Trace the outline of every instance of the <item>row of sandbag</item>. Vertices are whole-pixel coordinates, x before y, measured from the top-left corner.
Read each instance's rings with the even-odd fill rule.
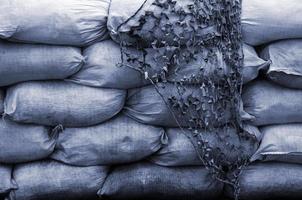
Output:
[[[65,79],[80,84],[96,87],[126,89],[140,87],[150,84],[150,82],[144,79],[144,75],[139,70],[140,67],[139,62],[145,59],[150,69],[150,76],[155,72],[159,70],[159,61],[154,59],[158,54],[155,50],[147,49],[147,55],[143,57],[142,52],[129,47],[123,50],[139,61],[133,62],[121,59],[121,50],[119,45],[110,40],[99,42],[84,49],[82,53],[80,48],[65,46],[56,46],[33,44],[22,44],[3,41],[0,41],[0,74],[1,78],[0,82],[0,86],[6,86],[25,81],[36,80],[42,80]],[[203,58],[207,56],[205,52],[203,54],[199,54],[197,59],[188,63],[184,61],[180,63],[181,67],[174,67],[178,69],[169,69],[168,80],[172,82],[177,81],[186,77],[199,73],[200,65],[204,66],[205,71],[203,72],[206,77],[214,76],[214,71],[217,66],[210,63],[206,63]],[[244,61],[243,75],[245,83],[257,77],[259,70],[267,68],[269,61],[265,61],[259,58],[253,48],[244,44],[245,63]],[[222,57],[219,57],[219,64],[224,67]],[[224,69],[223,74],[227,73],[228,69]]]

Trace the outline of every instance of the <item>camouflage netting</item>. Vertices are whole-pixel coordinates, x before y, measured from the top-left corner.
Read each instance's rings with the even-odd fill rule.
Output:
[[[236,137],[243,143],[253,146],[257,145],[257,138],[245,131],[240,118],[242,79],[242,72],[243,60],[240,15],[241,17],[241,0],[186,0],[182,1],[166,0],[145,0],[131,17],[123,22],[111,25],[111,36],[120,43],[123,63],[142,72],[147,80],[151,81],[162,97],[172,110],[175,119],[183,118],[190,124],[188,136],[195,147],[202,162],[211,172],[214,177],[223,182],[232,185],[235,190],[235,198],[238,194],[239,190],[237,179],[243,166],[247,165],[249,158],[238,153],[237,161],[227,159],[219,147],[222,144],[236,151],[240,152],[242,148],[231,143],[235,140],[226,139],[220,131],[220,145],[210,147],[202,132],[206,130],[214,132],[217,128],[213,119],[220,121],[229,116],[229,105],[231,105],[231,119],[224,126],[236,129]],[[175,87],[180,95],[166,97],[167,93],[160,93],[165,82],[173,82]],[[186,88],[188,84],[198,86],[199,96],[192,91],[192,95],[187,95]],[[136,47],[142,54],[134,57],[127,46]],[[153,62],[158,62],[156,69],[152,68]],[[197,114],[191,115],[191,110],[196,110]],[[155,56],[150,56],[150,52]]]

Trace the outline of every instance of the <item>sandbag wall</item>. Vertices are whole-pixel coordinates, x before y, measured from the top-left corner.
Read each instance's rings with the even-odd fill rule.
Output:
[[[241,189],[239,199],[301,199],[302,195],[301,190],[301,178],[302,168],[301,161],[302,115],[301,117],[302,93],[301,77],[302,63],[301,53],[302,51],[302,23],[301,16],[302,6],[301,2],[296,0],[284,1],[269,0],[265,1],[257,0],[243,1],[242,14],[242,26],[244,42],[253,46],[257,50],[259,57],[270,63],[268,67],[262,69],[260,74],[257,79],[244,86],[242,97],[245,113],[243,118],[251,124],[258,126],[262,136],[262,140],[258,149],[250,159],[251,163],[248,167],[244,169],[239,179]],[[231,188],[227,187],[224,192],[228,196],[232,196]]]

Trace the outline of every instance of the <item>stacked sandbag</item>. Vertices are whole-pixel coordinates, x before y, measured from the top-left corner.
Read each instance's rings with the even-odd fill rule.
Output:
[[[106,27],[108,11],[110,0],[66,0],[58,2],[50,0],[38,1],[32,0],[28,1],[18,0],[13,0],[11,1],[5,1],[1,2],[0,11],[0,38],[8,39],[12,41],[16,41],[30,43],[38,43],[75,46],[85,46],[107,38],[107,29]]]
[[[141,124],[128,117],[120,115],[115,118],[95,126],[80,128],[67,128],[61,133],[60,133],[58,138],[55,152],[50,157],[54,159],[69,164],[80,166],[105,165],[122,164],[141,160],[149,156],[159,150],[167,141],[164,130],[162,128]]]
[[[5,165],[1,164],[0,167],[0,199],[1,199],[9,192],[14,189],[17,189],[17,186],[15,182],[12,178],[11,176],[12,174],[12,166]]]
[[[108,176],[103,186],[99,191],[98,194],[101,198],[110,199],[131,199],[135,200],[140,199],[157,199],[161,200],[170,199],[174,199],[178,200],[185,199],[195,200],[200,199],[219,199],[223,188],[223,184],[213,179],[205,168],[199,167],[174,167],[176,168],[163,167],[145,162],[137,163],[130,165],[116,167]]]
[[[103,184],[108,172],[108,168],[101,166],[79,167],[66,165],[58,162],[49,160],[50,161],[40,161],[16,165],[13,172],[13,178],[16,183],[18,188],[10,192],[8,199],[11,200],[48,199],[61,199],[59,200],[72,199],[87,200],[98,199],[97,194],[98,190]]]

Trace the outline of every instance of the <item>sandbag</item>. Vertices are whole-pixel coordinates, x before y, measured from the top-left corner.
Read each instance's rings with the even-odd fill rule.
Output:
[[[166,83],[157,87],[159,91],[152,85],[141,88],[129,90],[127,99],[126,104],[124,108],[124,113],[130,117],[142,123],[153,125],[168,127],[178,127],[180,126],[187,127],[190,125],[189,118],[194,117],[198,119],[208,114],[203,110],[221,109],[214,103],[209,103],[205,96],[204,98],[203,91],[200,87],[192,86],[186,86],[186,89],[183,94],[178,89],[174,84],[170,83]],[[182,97],[186,102],[192,97],[193,99],[197,98],[201,101],[203,101],[203,108],[188,107],[187,113],[190,113],[190,115],[183,115],[180,111],[178,107],[173,106],[173,102],[181,99]],[[224,111],[216,117],[213,115],[210,116],[207,123],[216,126],[223,125],[230,120],[231,112],[230,106],[227,102],[225,108],[220,108]],[[213,94],[219,89],[215,88],[212,90],[208,90],[208,95]]]
[[[82,166],[101,165],[108,165],[132,162],[143,159],[160,149],[165,140],[165,134],[163,129],[151,126],[141,124],[123,115],[119,115],[113,119],[99,125],[85,128],[66,128],[59,136],[55,151],[51,157],[56,160],[69,164]]]
[[[172,199],[179,200],[188,199],[192,200],[197,199],[215,199],[219,198],[223,188],[223,184],[214,180],[205,168],[199,167],[185,167],[173,168],[163,167],[148,163],[139,163],[135,164],[116,167],[107,178],[103,186],[98,193],[101,197],[111,199],[129,199],[133,200],[142,199],[156,199],[160,200],[167,199]]]
[[[240,139],[237,132],[234,128],[230,127],[226,127],[224,128],[220,128],[216,130],[210,131],[204,131],[200,130],[203,137],[203,141],[207,141],[210,148],[212,148],[212,151],[222,153],[221,157],[222,159],[218,161],[222,166],[226,166],[230,163],[237,162],[238,158],[242,158],[249,159],[253,155],[256,150],[258,146],[257,139],[255,140],[248,138],[244,140]],[[168,145],[164,145],[162,149],[161,149],[152,156],[151,155],[150,161],[156,164],[164,166],[181,166],[202,165],[201,161],[197,154],[193,144],[188,136],[194,134],[190,131],[185,129],[173,128],[171,129],[167,129],[167,135],[169,139]],[[256,138],[260,138],[261,137],[260,132],[254,132],[250,134],[255,134]]]
[[[18,188],[15,182],[12,178],[11,176],[12,172],[12,167],[7,165],[0,165],[0,198],[6,193],[8,193],[10,190]]]
[[[272,61],[268,60],[270,59],[264,60],[258,57],[257,53],[254,48],[254,47],[251,46],[246,44],[243,44],[244,63],[242,71],[243,81],[244,84],[253,80],[258,77],[260,71],[263,70],[267,70]]]
[[[285,124],[283,125],[274,125],[262,127],[260,130],[263,134],[263,138],[259,148],[256,153],[252,156],[251,161],[259,160],[264,161],[278,161],[292,163],[297,163],[302,164],[302,124]]]
[[[241,16],[242,23],[243,41],[251,45],[258,45],[281,39],[300,38],[302,37],[302,25],[301,20],[302,16],[301,12],[302,8],[301,0],[243,0],[242,3],[242,18]]]
[[[40,162],[35,162],[17,165],[14,169],[13,176],[14,179],[18,185],[18,189],[10,191],[9,200],[49,200],[53,199],[64,200],[68,199],[72,200],[76,199],[87,200],[97,199],[97,191],[102,185],[107,175],[108,169],[109,168],[101,166],[81,167],[71,166],[53,161],[38,161]]]
[[[45,127],[36,125],[26,124],[19,124],[11,121],[7,119],[2,119],[4,120],[0,120],[0,163],[14,163],[25,162],[42,159],[47,157],[53,152],[56,142],[57,134],[49,135],[49,129]]]
[[[4,92],[1,88],[0,90],[0,113],[1,115],[4,111]]]
[[[1,2],[0,9],[0,22],[0,37],[14,41],[19,41],[33,43],[40,43],[66,45],[83,46],[88,45],[94,42],[102,40],[108,37],[106,26],[110,0],[66,0],[58,2],[59,1],[45,0],[41,1],[31,0],[26,1],[20,0],[5,0]]]
[[[270,44],[263,49],[260,55],[266,60],[271,60],[272,62],[267,73],[268,78],[273,81],[286,87],[302,89],[302,60],[301,56],[302,52],[302,39],[293,39],[291,40],[285,40],[273,43]]]
[[[302,199],[302,178],[300,174],[302,173],[302,166],[297,164],[290,164],[284,163],[272,162],[270,163],[263,163],[253,164],[244,169],[239,179],[240,191],[239,199],[244,200],[269,200],[280,199],[284,200],[291,199]],[[228,196],[232,196],[231,188],[227,188],[226,193]]]
[[[81,50],[77,48],[64,46],[31,45],[29,44],[20,44],[0,41],[0,78],[0,86],[4,86],[24,81],[35,80],[62,79],[66,78],[75,73],[80,69],[84,60],[83,56],[81,54]]]
[[[302,90],[291,89],[283,87],[268,81],[258,80],[247,84],[243,91],[242,97],[244,109],[250,116],[244,119],[257,126],[263,125],[278,124],[295,123],[302,122]]]
[[[123,107],[126,91],[114,89],[107,89],[88,87],[61,81],[40,81],[35,82],[25,82],[8,88],[4,106],[5,114],[10,116],[14,121],[28,123],[33,123],[45,125],[55,126],[59,124],[68,127],[79,127],[92,125],[100,123],[109,119],[119,112]]]

